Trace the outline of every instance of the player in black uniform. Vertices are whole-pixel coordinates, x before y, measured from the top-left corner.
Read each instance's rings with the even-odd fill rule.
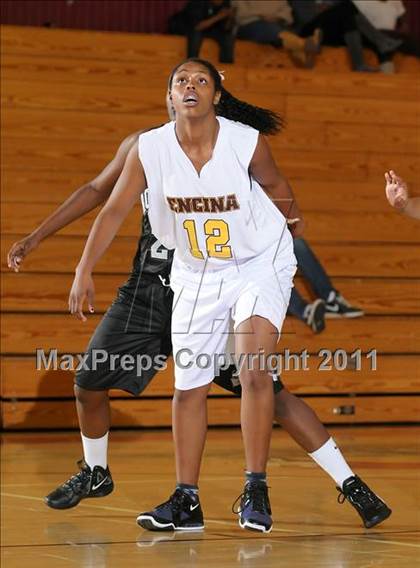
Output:
[[[142,232],[131,273],[125,284],[119,288],[117,296],[98,326],[88,346],[90,368],[95,349],[105,350],[110,354],[148,355],[153,358],[159,357],[161,362],[171,353],[170,326],[172,307],[172,292],[168,285],[173,253],[164,248],[152,234],[146,210],[142,224]],[[121,365],[111,369],[108,361],[98,364],[95,370],[77,372],[75,379],[75,395],[83,446],[84,460],[79,462],[80,470],[46,497],[45,504],[56,509],[65,509],[76,506],[82,499],[89,497],[102,497],[112,492],[114,484],[107,463],[108,432],[110,428],[109,389],[121,389],[137,396],[145,389],[156,373],[154,368],[137,373],[136,369],[128,370]],[[360,515],[366,527],[376,526],[391,514],[390,510],[349,467],[335,443],[312,409],[302,400],[290,393],[280,381],[275,381],[275,419],[292,437],[335,481],[341,496],[349,501]],[[8,255],[8,266],[17,272],[26,256],[39,245],[41,241],[96,207],[107,199],[123,168],[126,157],[141,132],[137,132],[126,138],[120,146],[114,158],[95,179],[75,191],[59,208],[28,236],[13,245]],[[214,379],[216,383],[240,396],[240,387],[231,380],[233,367]]]

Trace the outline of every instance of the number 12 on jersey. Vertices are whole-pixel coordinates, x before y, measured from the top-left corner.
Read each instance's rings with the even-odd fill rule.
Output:
[[[232,254],[231,247],[227,244],[230,238],[229,229],[228,225],[224,220],[212,219],[208,219],[204,224],[204,232],[207,236],[206,243],[206,249],[209,257],[226,258],[232,258]],[[203,252],[199,249],[196,224],[195,220],[185,220],[182,226],[186,229],[190,246],[190,251],[193,257],[204,260]]]

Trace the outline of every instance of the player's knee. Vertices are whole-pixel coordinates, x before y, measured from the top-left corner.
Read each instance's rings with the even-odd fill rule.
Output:
[[[77,402],[85,406],[93,406],[93,407],[101,405],[107,397],[107,391],[91,391],[83,388],[75,384],[74,387],[74,391]]]
[[[247,370],[240,374],[240,379],[241,385],[243,390],[262,391],[268,389],[272,389],[272,378],[265,372],[260,371],[256,370]]]
[[[173,399],[175,404],[180,405],[186,406],[191,404],[192,405],[196,404],[206,399],[206,392],[202,389],[196,388],[198,389],[183,390],[175,389]]]
[[[175,404],[184,404],[190,400],[191,399],[190,392],[191,391],[186,391],[175,389],[173,397],[173,400]]]

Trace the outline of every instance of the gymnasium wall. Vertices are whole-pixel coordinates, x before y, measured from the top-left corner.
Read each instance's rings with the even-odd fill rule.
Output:
[[[2,2],[2,24],[38,26],[48,26],[60,28],[83,29],[151,33],[165,33],[167,29],[167,21],[170,16],[181,9],[185,4],[185,0],[102,0],[98,2],[98,0],[44,0],[40,2],[36,0],[7,0]]]
[[[288,123],[286,131],[270,141],[278,163],[291,182],[307,221],[306,237],[322,261],[337,288],[353,303],[364,308],[366,317],[353,320],[328,321],[326,330],[316,337],[299,321],[288,317],[279,349],[309,350],[310,370],[284,372],[283,378],[290,390],[305,398],[326,423],[412,422],[418,420],[420,381],[420,253],[420,224],[394,213],[384,198],[383,171],[392,167],[408,181],[414,193],[419,191],[419,62],[413,58],[397,57],[397,75],[349,73],[346,53],[339,49],[325,49],[313,71],[295,70],[284,52],[238,41],[236,66],[224,65],[227,89],[251,102],[282,112]],[[8,429],[77,427],[72,391],[72,372],[64,370],[36,371],[34,353],[37,348],[65,353],[82,352],[101,316],[128,273],[139,233],[140,209],[132,213],[96,270],[97,310],[84,325],[67,314],[67,298],[74,271],[96,211],[47,240],[26,260],[21,274],[9,273],[5,261],[9,246],[31,230],[75,189],[93,177],[112,157],[120,141],[130,132],[166,121],[164,98],[167,75],[184,54],[184,41],[177,37],[3,26],[2,31],[2,224],[2,372],[1,389],[3,426]],[[169,426],[173,377],[171,368],[161,373],[139,400],[113,392],[113,424],[117,426]],[[239,423],[239,401],[214,387],[209,403],[210,423],[217,426]],[[361,349],[361,371],[352,370],[349,356],[344,370],[319,371],[321,349],[340,351],[336,363],[356,350]],[[217,62],[216,45],[207,41],[202,55]],[[371,370],[373,356],[365,356],[374,349],[377,355],[377,371]]]
[[[1,23],[11,25],[48,26],[61,28],[84,29],[149,33],[167,33],[167,19],[184,6],[187,0],[42,0],[1,0]],[[420,0],[405,0],[407,28],[411,34],[420,39]]]

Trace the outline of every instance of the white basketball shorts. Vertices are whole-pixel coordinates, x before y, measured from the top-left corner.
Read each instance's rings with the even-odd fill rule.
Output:
[[[209,384],[214,378],[219,355],[223,357],[229,333],[229,322],[232,317],[235,331],[239,324],[253,316],[261,316],[270,321],[280,333],[287,312],[293,280],[296,270],[296,261],[293,251],[293,242],[290,238],[290,244],[277,255],[278,243],[259,256],[240,264],[229,263],[228,267],[213,271],[197,272],[175,260],[171,276],[171,286],[174,292],[172,319],[172,332],[173,354],[175,366],[175,388],[182,390],[188,390]]]

